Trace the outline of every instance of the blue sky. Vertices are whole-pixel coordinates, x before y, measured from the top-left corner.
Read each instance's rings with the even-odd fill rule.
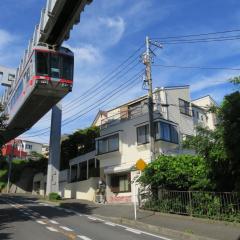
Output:
[[[82,100],[69,108],[68,102],[82,95],[85,91],[99,82],[102,78],[136,50],[144,41],[146,35],[152,37],[160,37],[184,35],[238,29],[240,25],[240,0],[213,0],[209,1],[197,0],[110,0],[93,0],[92,4],[86,7],[82,15],[80,24],[75,26],[71,34],[71,38],[64,44],[72,49],[75,54],[75,81],[73,91],[62,102],[64,110],[63,115],[64,119],[97,102],[97,98]],[[46,0],[1,0],[0,5],[1,10],[0,21],[0,65],[12,67],[17,67],[29,40],[32,36],[34,27],[39,21],[41,9],[44,7]],[[155,64],[194,66],[206,66],[240,68],[239,55],[240,45],[239,41],[232,41],[194,44],[164,45],[163,49],[156,51]],[[229,93],[235,89],[231,84],[226,83],[227,79],[240,73],[236,71],[217,70],[183,69],[153,67],[153,87],[181,85],[191,84],[191,95],[192,99],[209,94],[220,104],[224,95]],[[62,133],[70,133],[77,129],[90,125],[99,109],[107,109],[146,93],[142,88],[142,83],[140,79],[135,86],[126,90],[105,106],[99,105],[92,111],[68,125],[62,127]],[[50,112],[41,120],[27,133],[22,137],[42,142],[48,142],[48,133],[31,138],[38,130],[49,126]],[[114,80],[114,84],[107,86],[105,92],[100,93],[99,98],[106,94],[110,94],[113,89],[119,86],[124,78]],[[125,76],[130,78],[144,66],[139,62],[137,69]]]

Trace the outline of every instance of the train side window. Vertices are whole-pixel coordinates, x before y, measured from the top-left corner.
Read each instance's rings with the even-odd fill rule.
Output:
[[[74,62],[73,61],[73,57],[67,56],[62,56],[62,78],[65,79],[69,80],[73,80],[73,66]]]
[[[60,78],[60,60],[59,55],[55,54],[51,54],[51,68],[50,66],[51,72],[51,77],[54,78]]]
[[[37,70],[37,74],[39,75],[43,75],[47,76],[49,75],[48,72],[49,66],[48,62],[49,64],[48,57],[48,53],[42,52],[37,52],[36,55]]]

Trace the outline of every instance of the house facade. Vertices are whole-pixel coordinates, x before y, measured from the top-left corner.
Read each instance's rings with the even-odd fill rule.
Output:
[[[41,154],[42,154],[42,147],[43,145],[44,144],[31,141],[19,139],[16,139],[9,142],[3,146],[2,151],[3,156],[10,156],[12,153],[14,158],[23,159],[27,159],[31,157],[31,153],[34,152]],[[14,144],[14,148],[13,146]]]
[[[147,163],[151,162],[149,138],[149,120],[147,95],[140,98],[122,105],[108,111],[100,111],[93,124],[100,127],[100,136],[96,141],[96,157],[100,162],[100,176],[106,183],[106,192],[107,202],[133,202],[135,197],[133,193],[135,192],[133,180],[138,173],[135,168],[135,164],[139,159],[143,159]],[[207,108],[216,103],[208,96],[191,102],[189,86],[178,86],[176,87],[168,87],[155,89],[153,96],[154,108],[153,110],[155,135],[155,156],[162,154],[179,154],[184,152],[180,144],[186,136],[194,135],[196,126],[200,125],[214,129],[215,120],[212,113],[207,113]],[[199,117],[195,118],[198,113]]]

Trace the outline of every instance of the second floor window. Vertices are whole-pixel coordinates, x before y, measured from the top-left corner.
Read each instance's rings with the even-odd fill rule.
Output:
[[[30,149],[32,149],[32,145],[28,144],[26,144],[26,149],[32,150]]]
[[[141,126],[137,128],[137,142],[138,144],[142,144],[149,143],[149,125],[143,125],[145,126]]]
[[[178,143],[179,141],[178,136],[178,132],[177,127],[171,124],[164,122],[163,122],[160,121],[155,123],[155,139],[158,140],[162,140],[174,143]]]
[[[190,103],[182,99],[179,99],[179,103],[180,113],[191,116],[190,107]]]
[[[98,154],[101,154],[109,152],[118,151],[119,149],[119,134],[116,134],[114,135],[97,140],[98,152]]]

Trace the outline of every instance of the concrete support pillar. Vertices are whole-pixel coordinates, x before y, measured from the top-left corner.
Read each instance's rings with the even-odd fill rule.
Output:
[[[58,193],[59,191],[59,179],[60,159],[60,155],[61,147],[60,143],[61,137],[61,128],[62,112],[62,108],[61,103],[59,103],[53,107],[52,110],[51,126],[50,139],[49,158],[47,176],[47,195],[49,195],[49,193],[54,192]]]

